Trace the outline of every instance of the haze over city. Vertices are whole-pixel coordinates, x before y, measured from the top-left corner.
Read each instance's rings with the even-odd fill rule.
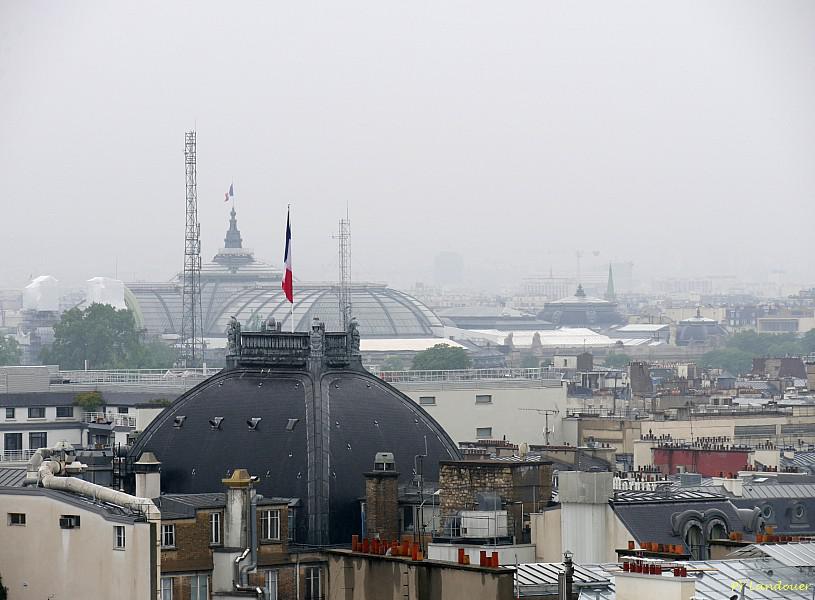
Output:
[[[222,196],[233,181],[242,238],[265,260],[282,265],[286,205],[292,203],[295,275],[304,281],[337,279],[335,227],[348,208],[352,223],[354,280],[379,280],[403,287],[432,279],[434,255],[449,250],[464,257],[466,285],[491,289],[535,274],[575,275],[575,252],[584,251],[586,268],[614,261],[633,262],[637,278],[721,275],[764,281],[774,269],[789,281],[811,283],[815,132],[815,4],[806,1],[687,3],[616,2],[424,3],[214,3],[5,2],[0,9],[0,177],[4,182],[1,286],[20,288],[33,276],[51,273],[67,286],[97,275],[153,281],[167,280],[182,269],[184,210],[183,131],[198,131],[199,206],[204,257],[211,257],[222,244],[229,208]]]

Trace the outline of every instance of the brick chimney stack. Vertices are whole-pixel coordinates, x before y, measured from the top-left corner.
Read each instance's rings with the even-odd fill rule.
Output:
[[[393,453],[383,452],[378,452],[375,458],[374,471],[365,473],[366,483],[366,537],[394,540],[399,539],[398,484],[398,478],[399,474],[395,469]]]

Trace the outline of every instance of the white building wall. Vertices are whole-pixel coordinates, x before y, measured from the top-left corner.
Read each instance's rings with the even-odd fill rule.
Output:
[[[458,562],[458,549],[463,548],[470,561],[470,565],[479,565],[480,551],[486,551],[489,557],[494,552],[498,552],[499,564],[509,566],[535,562],[535,544],[521,544],[497,546],[489,545],[478,545],[470,546],[459,544],[429,543],[427,559],[454,562]]]
[[[628,542],[634,538],[608,504],[602,505],[576,505],[593,507],[591,511],[568,511],[564,522],[563,505],[559,508],[530,514],[531,540],[536,550],[536,562],[559,562],[563,560],[563,551],[568,550],[577,553],[576,547],[585,555],[586,546],[590,543],[596,545],[589,550],[596,558],[593,562],[617,562],[617,549],[628,548]],[[569,528],[579,527],[585,531],[589,526],[574,522],[580,518],[592,519],[596,525],[603,524],[603,529],[589,532],[594,539],[576,539],[573,534],[568,533]],[[602,509],[604,516],[599,514]]]
[[[102,515],[43,495],[0,494],[0,571],[5,586],[9,588],[9,598],[71,598],[87,600],[108,600],[112,598],[139,600],[150,598],[150,523],[125,524],[126,540],[125,550],[114,549],[114,525],[124,525],[106,520]],[[73,529],[60,529],[58,520],[62,514],[80,515],[80,527]],[[8,513],[26,513],[26,526],[8,525]]]
[[[549,428],[554,430],[550,437],[550,444],[563,444],[566,440],[560,422],[566,411],[566,387],[557,382],[512,380],[506,383],[499,381],[447,382],[414,384],[410,383],[400,383],[394,385],[418,404],[437,420],[455,442],[473,441],[481,437],[488,437],[492,439],[505,439],[514,443],[543,444],[545,419],[543,414],[521,409],[558,410],[560,415],[549,415]],[[476,396],[492,395],[491,403],[476,403]],[[477,436],[477,429],[491,428],[491,436]],[[426,404],[421,401],[422,396],[435,398],[435,404]]]

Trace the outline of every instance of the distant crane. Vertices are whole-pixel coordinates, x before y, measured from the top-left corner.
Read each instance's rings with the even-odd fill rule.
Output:
[[[545,416],[544,441],[546,446],[550,445],[549,444],[549,436],[554,430],[549,428],[549,415],[555,415],[559,414],[559,410],[555,409],[545,409],[525,408],[521,408],[518,410],[525,411],[531,411],[536,412]]]

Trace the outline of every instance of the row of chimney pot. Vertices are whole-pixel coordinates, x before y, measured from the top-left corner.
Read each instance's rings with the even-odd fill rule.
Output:
[[[499,563],[498,552],[494,551],[489,556],[486,550],[479,550],[479,566],[484,567],[499,568]],[[470,565],[470,558],[464,548],[458,548],[457,559],[458,564],[465,565]]]
[[[629,560],[622,563],[623,572],[627,572],[641,574],[647,574],[661,576],[663,571],[663,564],[660,562],[656,562],[637,560]],[[683,566],[677,565],[672,568],[673,577],[687,577],[687,568]]]
[[[684,555],[685,551],[683,544],[665,544],[647,541],[641,543],[641,550],[658,553]],[[632,540],[628,540],[628,550],[636,550],[636,543]]]
[[[408,540],[402,540],[401,542],[397,540],[382,540],[378,538],[364,538],[360,540],[359,535],[352,535],[352,552],[384,556],[390,551],[390,556],[397,556],[408,557],[415,561],[424,560],[424,554],[420,545]]]

